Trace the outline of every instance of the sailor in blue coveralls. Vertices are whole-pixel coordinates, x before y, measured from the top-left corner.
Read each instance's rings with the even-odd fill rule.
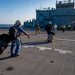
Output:
[[[11,46],[10,53],[11,51],[11,57],[16,56],[18,56],[18,52],[20,51],[21,47],[20,37],[21,33],[23,33],[28,36],[29,39],[29,35],[25,32],[21,26],[21,22],[18,20],[17,20],[14,25],[17,27],[18,33],[18,37],[14,40],[12,41]],[[14,49],[15,45],[16,47],[14,51]]]

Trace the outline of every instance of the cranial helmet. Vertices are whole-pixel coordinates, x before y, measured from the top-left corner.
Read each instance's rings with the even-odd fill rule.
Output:
[[[18,20],[16,20],[15,24],[20,24],[22,23]]]
[[[52,24],[52,22],[49,22],[49,24]]]

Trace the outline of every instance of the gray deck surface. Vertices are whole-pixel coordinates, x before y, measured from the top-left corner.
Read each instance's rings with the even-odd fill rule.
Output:
[[[0,55],[0,75],[75,75],[75,31],[66,31],[63,33],[62,31],[58,31],[56,34],[55,41],[52,43],[47,43],[47,36],[46,32],[42,31],[41,30],[41,34],[36,35],[35,32],[35,31],[30,30],[26,30],[26,32],[30,34],[30,38],[28,40],[27,36],[22,35],[22,42],[23,42],[21,50],[19,53],[19,56],[17,57],[10,58],[10,43],[9,45],[7,49],[6,49],[2,55]],[[0,30],[0,33],[7,32],[9,31],[6,30]]]

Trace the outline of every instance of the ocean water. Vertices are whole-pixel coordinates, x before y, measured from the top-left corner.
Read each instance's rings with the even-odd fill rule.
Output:
[[[13,24],[0,24],[0,27],[9,27],[13,26]]]
[[[14,25],[15,24],[0,24],[0,28],[8,28]],[[21,26],[23,26],[22,24]]]

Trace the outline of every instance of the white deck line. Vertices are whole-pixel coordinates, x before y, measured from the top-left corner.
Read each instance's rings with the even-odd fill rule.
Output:
[[[69,39],[65,39],[59,38],[55,38],[55,40],[60,40],[67,41],[71,41],[75,42],[75,40]],[[46,37],[42,37],[40,38],[47,39],[47,37]]]

